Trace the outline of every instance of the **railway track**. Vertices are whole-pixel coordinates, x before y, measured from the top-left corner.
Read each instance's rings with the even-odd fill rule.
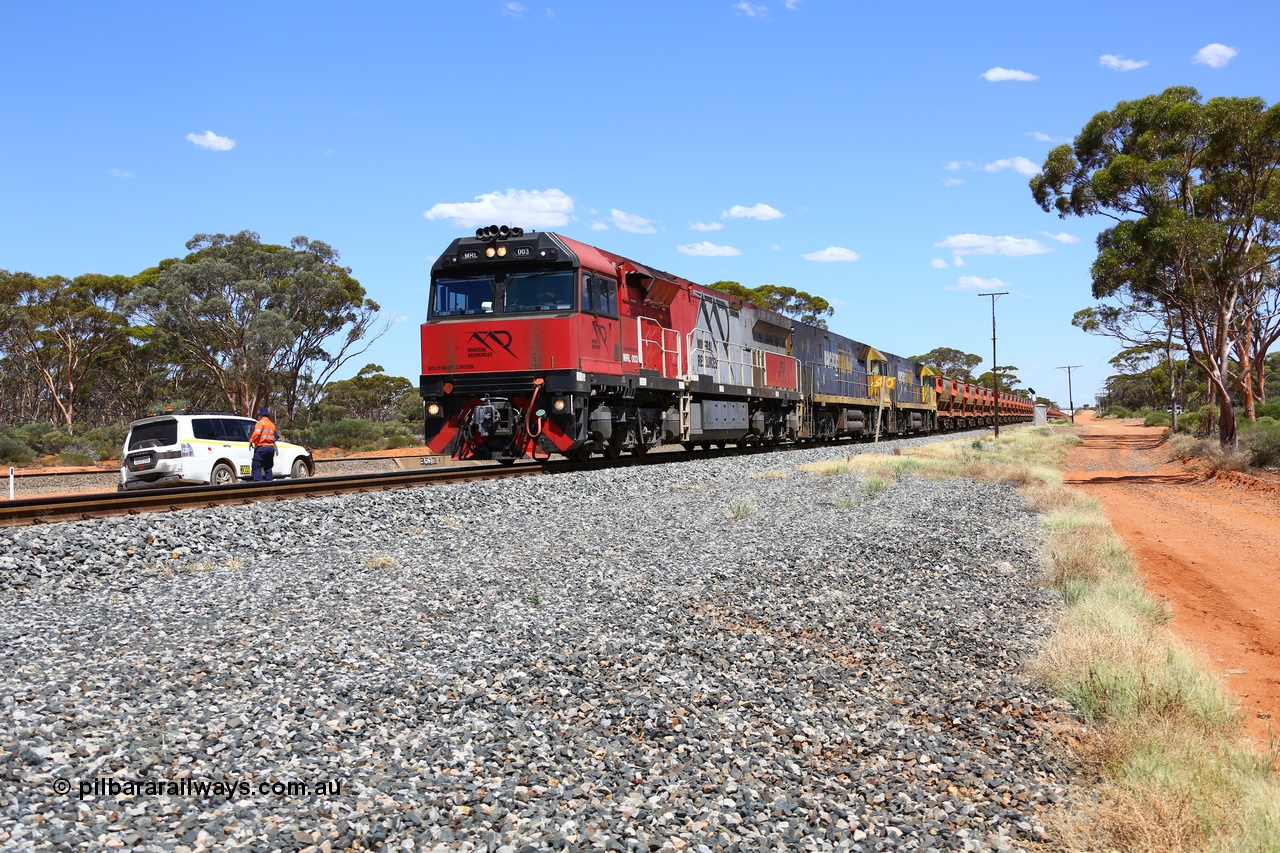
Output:
[[[457,463],[427,470],[392,471],[312,477],[300,480],[286,479],[260,483],[242,483],[224,486],[198,486],[132,491],[88,492],[0,501],[0,528],[91,519],[115,515],[135,515],[148,512],[180,511],[191,508],[213,508],[261,501],[324,497],[344,494],[416,487],[485,479],[498,479],[655,464],[738,455],[805,449],[811,444],[732,447],[688,451],[676,448],[614,459],[595,457],[585,463],[561,459],[546,461],[523,461],[511,466],[483,463]],[[957,432],[954,437],[963,437],[966,432]]]

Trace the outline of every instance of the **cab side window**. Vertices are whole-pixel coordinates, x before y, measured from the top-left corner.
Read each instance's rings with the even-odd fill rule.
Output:
[[[618,304],[617,283],[614,279],[599,277],[595,279],[597,286],[597,313],[613,318],[618,318]]]
[[[213,441],[219,438],[215,426],[215,419],[209,418],[194,418],[191,422],[192,433],[194,439],[199,440]]]
[[[588,273],[584,272],[581,275],[581,281],[580,290],[581,294],[580,305],[580,311],[584,313],[595,313],[594,286],[595,278]]]

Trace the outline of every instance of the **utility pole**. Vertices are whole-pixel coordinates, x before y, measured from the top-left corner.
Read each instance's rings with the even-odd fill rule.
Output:
[[[999,388],[996,351],[996,326],[995,303],[997,298],[1001,295],[1008,295],[1008,291],[999,292],[979,293],[980,297],[991,297],[992,323],[992,341],[993,359],[992,374],[994,405],[994,437],[999,438]]]
[[[1070,423],[1074,425],[1074,407],[1072,391],[1072,385],[1071,370],[1083,367],[1080,365],[1070,365],[1054,368],[1066,370],[1068,374],[1069,390]]]

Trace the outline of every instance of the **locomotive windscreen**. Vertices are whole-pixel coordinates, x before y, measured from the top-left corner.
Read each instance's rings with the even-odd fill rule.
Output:
[[[442,317],[489,313],[526,313],[544,311],[565,311],[574,309],[575,273],[571,270],[501,273],[464,276],[441,276],[434,279],[430,304],[430,317]]]

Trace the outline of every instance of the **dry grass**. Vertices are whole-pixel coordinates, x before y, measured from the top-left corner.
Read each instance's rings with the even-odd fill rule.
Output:
[[[800,469],[828,477],[856,471],[865,477],[894,478],[906,474],[935,477],[961,476],[1017,484],[1029,505],[1041,513],[1046,542],[1044,550],[1045,583],[1061,593],[1067,608],[1058,627],[1031,665],[1032,672],[1074,705],[1089,726],[1069,732],[1074,756],[1099,777],[1098,788],[1081,801],[1059,805],[1041,817],[1050,833],[1049,848],[1076,851],[1280,851],[1280,788],[1276,776],[1278,751],[1263,757],[1240,746],[1241,718],[1210,667],[1190,655],[1167,631],[1168,609],[1148,596],[1135,573],[1132,557],[1097,504],[1063,487],[1058,470],[1077,438],[1068,433],[1022,427],[994,441],[939,443],[906,450],[902,455],[868,454]],[[1181,456],[1186,437],[1174,436],[1170,449]]]
[[[377,570],[391,570],[399,568],[398,562],[393,556],[385,554],[374,554],[362,558],[361,563],[365,568]]]

